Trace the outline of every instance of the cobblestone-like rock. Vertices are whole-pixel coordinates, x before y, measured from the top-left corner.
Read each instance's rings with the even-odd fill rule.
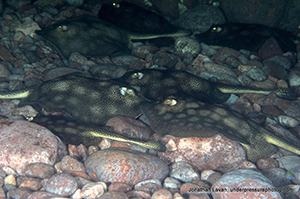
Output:
[[[1,138],[0,150],[2,154],[8,154],[5,156],[1,156],[0,161],[1,165],[9,166],[15,169],[20,174],[24,174],[24,166],[31,163],[37,162],[46,163],[52,165],[59,159],[66,154],[66,149],[63,143],[55,136],[49,131],[43,127],[36,124],[24,121],[11,121],[7,120],[6,123],[2,123],[0,136]]]
[[[186,182],[190,182],[197,179],[200,179],[200,176],[198,172],[194,169],[192,165],[191,165],[186,162],[175,162],[177,163],[173,163],[170,167],[170,176],[181,181]]]
[[[48,192],[59,195],[60,196],[69,196],[75,192],[78,186],[76,181],[75,178],[68,174],[64,173],[60,173],[53,175],[47,182],[46,187],[45,185],[45,190]]]
[[[106,182],[126,182],[129,184],[133,185],[142,180],[152,178],[156,178],[161,180],[165,178],[168,173],[168,168],[163,161],[160,160],[155,156],[135,151],[117,148],[111,148],[109,149],[101,150],[89,156],[85,163],[85,165],[87,172],[94,180],[98,180]]]

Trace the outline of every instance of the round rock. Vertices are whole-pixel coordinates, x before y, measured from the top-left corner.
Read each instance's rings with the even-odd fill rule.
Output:
[[[85,164],[87,172],[95,181],[114,182],[124,182],[133,185],[143,180],[155,178],[161,180],[167,176],[168,172],[168,167],[163,161],[156,157],[152,155],[132,150],[123,149],[117,148],[110,148],[103,150],[99,151],[89,156]]]
[[[52,165],[63,156],[67,154],[66,148],[64,144],[53,134],[45,128],[34,123],[24,121],[2,120],[0,127],[0,153],[2,154],[0,157],[0,166],[8,166],[15,169],[19,174],[24,175],[24,166],[28,164],[38,162],[47,164]]]
[[[59,173],[54,175],[47,181],[45,188],[46,191],[52,193],[62,196],[69,196],[75,192],[78,186],[76,179],[69,174],[63,173]]]

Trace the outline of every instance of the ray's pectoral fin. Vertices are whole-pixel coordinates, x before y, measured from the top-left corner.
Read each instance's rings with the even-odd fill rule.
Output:
[[[166,147],[162,143],[154,141],[145,141],[127,137],[117,133],[112,132],[104,128],[98,127],[91,125],[79,122],[75,120],[67,118],[51,116],[39,116],[34,119],[33,122],[42,125],[50,130],[59,137],[65,142],[69,144],[79,145],[81,143],[87,146],[97,146],[101,142],[102,138],[107,138],[109,139],[121,141],[133,143],[142,146],[146,148],[155,150],[161,152],[166,151]]]

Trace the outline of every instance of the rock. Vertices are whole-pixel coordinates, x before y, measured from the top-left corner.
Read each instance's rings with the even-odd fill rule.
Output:
[[[289,84],[289,85],[293,87],[300,86],[300,76],[299,78],[300,74],[300,71],[299,70],[295,70],[291,72],[290,72],[288,76]]]
[[[8,196],[9,194],[9,198],[27,199],[28,197],[32,192],[30,189],[26,188],[18,188],[14,189],[10,191],[9,190]]]
[[[87,172],[92,178],[94,180],[108,182],[112,183],[115,182],[125,182],[132,185],[136,184],[136,183],[146,179],[156,178],[162,180],[167,176],[168,172],[168,167],[163,161],[152,155],[132,150],[117,148],[109,148],[96,152],[87,158],[85,165]]]
[[[180,188],[181,184],[179,180],[176,179],[171,177],[167,177],[164,181],[163,186],[167,188],[173,189],[177,189]]]
[[[293,128],[299,125],[299,121],[298,120],[294,118],[289,116],[279,115],[278,118],[278,120],[280,124],[281,125],[285,127]]]
[[[211,170],[203,170],[201,173],[201,180],[208,182],[211,184],[213,184],[218,180],[221,178],[222,174],[218,172]]]
[[[216,64],[212,62],[205,62],[203,65],[204,68],[209,72],[215,73],[226,74],[232,77],[232,78],[237,76],[236,75],[232,70],[227,67],[217,64]]]
[[[259,50],[258,53],[259,53],[259,57],[263,60],[264,60],[270,57],[277,55],[282,55],[283,53],[283,52],[276,40],[272,37],[266,41]]]
[[[51,193],[43,191],[38,191],[36,192],[35,192],[29,195],[27,199],[33,199],[48,198],[58,197],[60,196],[52,193]]]
[[[293,183],[298,184],[300,183],[300,157],[298,156],[284,156],[277,159],[277,160],[279,163],[279,167],[282,168],[283,168],[292,173],[293,179],[292,178]]]
[[[26,165],[24,169],[24,174],[29,177],[37,177],[43,179],[48,178],[54,174],[55,172],[54,168],[51,165],[43,163],[32,163],[27,165]]]
[[[197,179],[200,179],[200,176],[198,172],[194,169],[192,165],[191,165],[186,162],[176,162],[172,164],[169,169],[170,169],[170,176],[181,181],[186,182],[190,182]]]
[[[256,198],[262,198],[271,199],[275,198],[282,199],[280,193],[272,190],[264,191],[259,189],[269,189],[276,188],[272,185],[271,181],[264,176],[260,173],[252,170],[248,170],[240,169],[242,170],[237,170],[229,172],[223,175],[216,183],[212,185],[212,190],[212,195],[214,199],[229,198],[243,198],[247,199]],[[252,191],[245,191],[248,189],[252,189]]]
[[[45,187],[45,190],[48,192],[59,195],[60,196],[69,196],[73,194],[76,190],[78,186],[76,181],[75,178],[68,174],[64,173],[59,173],[54,175],[49,178]]]
[[[8,69],[4,64],[0,64],[0,77],[5,77],[5,78],[11,75],[11,73]]]
[[[37,162],[44,163],[52,165],[56,163],[62,156],[66,155],[66,148],[64,144],[54,135],[50,131],[45,128],[33,123],[25,121],[20,121],[4,120],[1,125],[0,138],[1,136],[0,145],[0,150],[1,154],[6,154],[0,157],[0,166],[9,166],[13,168],[20,174],[24,175],[24,166],[28,164]]]
[[[218,51],[213,48],[209,46],[204,43],[200,43],[202,51],[201,52],[202,54],[207,56],[210,57],[214,56]]]
[[[258,68],[254,68],[250,69],[247,73],[247,75],[252,79],[258,81],[263,81],[267,79],[267,75],[262,70]]]
[[[292,184],[291,180],[286,175],[286,173],[287,171],[281,168],[269,168],[261,171],[261,173],[269,179],[275,187],[281,187],[285,186],[289,184]]]
[[[0,60],[5,61],[9,61],[7,62],[11,61],[13,62],[17,60],[7,49],[7,48],[2,45],[0,45],[0,54],[1,52]]]
[[[219,8],[209,5],[200,5],[198,6],[188,10],[182,14],[180,16],[174,23],[181,28],[190,30],[195,31],[202,33],[206,31],[214,24],[222,24],[226,22],[225,18],[222,12]]]
[[[112,183],[108,188],[109,191],[113,191],[126,192],[130,190],[131,190],[131,186],[125,183],[121,182],[114,182],[116,183]]]
[[[103,194],[103,195],[98,198],[100,199],[128,199],[127,195],[123,192],[113,191],[109,191]]]
[[[173,199],[172,194],[169,190],[165,188],[162,188],[154,192],[151,198],[152,199]]]
[[[83,186],[82,189],[81,197],[84,198],[97,198],[103,195],[104,193],[107,189],[107,185],[103,182],[92,182]]]
[[[179,60],[179,58],[173,54],[162,51],[158,51],[152,56],[152,60],[153,64],[157,65],[161,67],[172,68],[174,68],[176,64]]]
[[[85,172],[85,168],[83,164],[83,163],[72,157],[68,155],[66,156],[64,156],[62,160],[58,163],[55,166],[55,167],[57,170],[65,172],[70,171],[78,171]]]
[[[267,26],[276,27],[284,14],[286,7],[288,3],[280,0],[275,0],[271,2],[267,2],[263,0],[254,0],[244,1],[234,0],[225,1],[220,3],[223,11],[229,23],[241,23],[258,24],[262,24]],[[270,19],[270,15],[275,16]]]
[[[29,36],[28,35],[32,37],[34,36],[36,30],[41,30],[41,29],[37,23],[35,22],[26,22],[21,24],[16,28],[16,32],[19,31],[21,31],[25,36]]]
[[[245,158],[245,152],[242,146],[235,142],[228,139],[221,135],[217,135],[211,138],[176,138],[172,136],[168,135],[163,138],[162,142],[165,143],[168,150],[166,152],[158,153],[158,156],[162,159],[168,161],[169,163],[174,162],[184,161],[194,166],[196,170],[210,169],[217,170],[223,172],[227,172],[235,169]]]
[[[267,159],[261,158],[263,159],[259,159],[256,164],[257,164],[257,167],[262,170],[262,169],[275,168],[279,166],[279,165],[278,161],[272,158],[265,158]]]
[[[17,179],[17,182],[19,186],[19,188],[23,187],[25,188],[29,188],[31,190],[35,191],[39,190],[42,187],[41,180],[42,179],[30,177],[24,177],[22,176]]]
[[[147,192],[143,191],[133,190],[126,193],[126,194],[128,198],[136,198],[134,197],[146,199],[151,199],[151,194]]]
[[[155,191],[161,188],[162,188],[161,182],[157,179],[151,179],[149,180],[145,180],[138,183],[134,186],[134,190],[137,190],[146,191],[153,194]]]
[[[270,57],[268,58],[263,61],[264,65],[265,64],[268,62],[274,62],[278,64],[288,70],[289,69],[292,67],[292,60],[288,57],[280,55],[276,55],[272,57]]]
[[[187,37],[181,37],[177,39],[176,38],[175,45],[175,49],[178,51],[182,52],[184,54],[189,54],[187,53],[194,55],[198,55],[201,50],[201,46],[197,40]]]

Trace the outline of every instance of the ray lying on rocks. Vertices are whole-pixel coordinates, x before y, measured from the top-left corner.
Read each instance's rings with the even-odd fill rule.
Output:
[[[108,119],[114,116],[127,116],[135,118],[141,114],[140,106],[140,102],[145,100],[141,95],[140,97],[134,89],[113,81],[105,81],[78,75],[71,74],[45,82],[42,85],[15,91],[0,92],[0,99],[7,99],[24,98],[18,106],[31,105],[43,112],[45,111],[50,112],[56,110],[63,111],[71,116],[73,120],[62,117],[52,117],[40,116],[34,119],[34,122],[44,125],[51,130],[68,143],[75,144],[98,145],[103,137],[115,140],[131,142],[145,147],[151,149],[161,151],[165,151],[165,146],[159,142],[151,141],[144,141],[126,137],[103,128],[98,127],[91,125],[105,125]]]
[[[126,116],[134,118],[141,114],[140,106],[140,102],[144,100],[143,96],[142,96],[132,88],[118,82],[110,81],[104,81],[97,79],[73,74],[69,74],[43,83],[41,85],[14,91],[6,91],[0,92],[0,99],[8,99],[25,98],[20,102],[19,106],[32,105],[41,112],[44,110],[48,112],[55,111],[63,111],[70,115],[73,118],[80,121],[98,125],[105,125],[106,121],[112,117],[117,115],[122,116]]]
[[[207,103],[224,103],[229,99],[231,95],[230,93],[253,93],[268,94],[273,92],[280,97],[290,99],[295,99],[295,94],[292,89],[284,88],[271,89],[251,88],[252,87],[235,86],[217,83],[209,81],[189,73],[185,71],[175,70],[168,70],[146,69],[141,70],[128,72],[120,78],[115,80],[129,85],[141,91],[143,95],[147,98],[151,100],[161,101],[165,99],[169,96],[182,97],[193,97]]]
[[[212,105],[201,102],[194,99],[180,99],[170,98],[160,103],[145,103],[141,105],[142,110],[147,118],[152,129],[157,133],[163,136],[166,135],[172,135],[176,137],[194,137],[207,138],[212,137],[218,134],[221,134],[230,139],[238,142],[245,148],[248,160],[255,162],[260,158],[265,158],[277,151],[275,145],[300,155],[300,148],[273,134],[252,121],[233,111],[217,105]]]
[[[85,56],[91,56],[110,55],[114,53],[129,53],[132,48],[131,40],[137,40],[150,39],[164,37],[178,37],[188,35],[191,33],[185,30],[180,30],[164,34],[155,34],[151,33],[147,34],[139,33],[134,33],[120,28],[108,22],[92,16],[85,15],[75,19],[71,19],[58,22],[42,30],[35,31],[37,34],[58,48],[61,53],[67,58],[69,57],[72,52],[78,52]]]

